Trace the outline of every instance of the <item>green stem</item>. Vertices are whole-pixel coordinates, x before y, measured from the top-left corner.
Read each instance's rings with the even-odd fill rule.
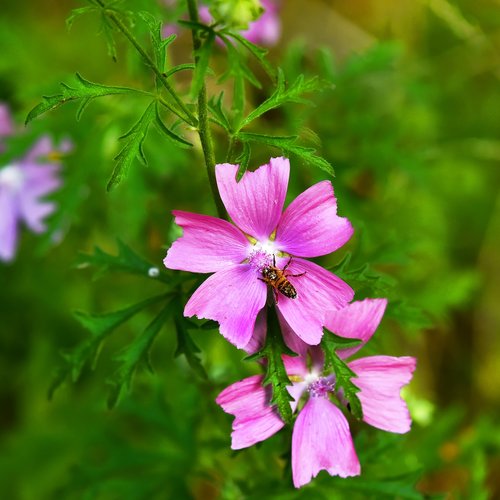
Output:
[[[126,26],[112,11],[106,10],[107,7],[102,0],[96,0],[99,5],[106,11],[105,14],[131,43],[134,46],[141,56],[146,64],[151,68],[160,82],[165,88],[182,112],[182,114],[177,110],[170,107],[171,111],[184,121],[192,126],[197,126],[197,119],[182,101],[170,84],[165,76],[156,65],[152,59],[138,42],[130,30]]]
[[[227,214],[218,190],[215,173],[215,154],[209,124],[206,84],[203,84],[198,95],[198,132],[204,155],[207,172],[212,193],[219,217],[223,218],[227,218]],[[190,20],[197,23],[200,21],[198,10],[197,0],[187,0],[188,9]],[[192,35],[195,58],[195,65],[197,65],[199,59],[197,54],[202,44],[202,40],[197,29],[192,29]]]

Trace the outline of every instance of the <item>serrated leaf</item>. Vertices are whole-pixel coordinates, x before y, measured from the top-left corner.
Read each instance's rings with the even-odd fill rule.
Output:
[[[251,361],[266,358],[267,364],[267,370],[263,382],[263,386],[271,385],[272,389],[272,398],[270,403],[276,406],[283,421],[288,424],[292,423],[293,414],[290,402],[294,400],[286,388],[292,384],[289,378],[282,358],[283,354],[295,356],[295,354],[284,344],[276,312],[274,307],[268,307],[268,321],[266,342],[263,348],[256,353],[245,358],[245,360]]]
[[[118,185],[126,175],[132,163],[137,158],[145,165],[147,165],[147,161],[143,151],[143,144],[146,137],[149,126],[155,118],[155,105],[156,101],[152,101],[149,105],[141,117],[131,129],[119,139],[126,139],[125,145],[115,158],[116,163],[112,174],[107,186],[107,190],[109,191]]]
[[[224,91],[222,91],[217,97],[213,97],[209,100],[208,105],[210,111],[212,116],[209,118],[213,121],[229,133],[231,133],[231,125],[229,121],[223,108]]]
[[[208,68],[213,45],[215,40],[215,33],[211,30],[207,32],[207,36],[199,48],[195,53],[196,64],[191,87],[191,94],[194,98],[198,95],[205,82],[205,78]]]
[[[325,357],[325,370],[332,369],[335,373],[336,378],[335,387],[336,391],[342,391],[343,396],[348,402],[348,407],[353,416],[359,419],[363,419],[363,412],[360,400],[356,394],[361,391],[352,380],[356,375],[342,359],[337,355],[336,348],[346,348],[346,344],[342,342],[338,343],[338,336],[327,334],[323,336],[321,343]]]
[[[147,25],[150,31],[150,35],[156,64],[161,72],[165,72],[166,56],[166,48],[176,39],[177,35],[173,34],[165,38],[162,35],[162,23],[153,16],[150,12],[145,11],[141,11],[137,13]]]
[[[239,182],[247,170],[251,155],[251,148],[249,142],[244,142],[242,151],[240,155],[236,158],[236,162],[239,166],[236,178]]]
[[[319,78],[305,79],[302,74],[297,78],[291,86],[286,87],[285,77],[283,71],[279,68],[276,88],[272,95],[250,113],[240,124],[240,129],[246,126],[254,120],[269,111],[282,105],[290,102],[301,103],[308,103],[310,102],[302,97],[303,94],[317,90],[320,86]]]
[[[102,10],[101,19],[101,31],[104,35],[109,56],[116,62],[117,58],[116,43],[114,39],[114,29],[107,16],[106,12]]]
[[[134,374],[141,363],[145,364],[152,373],[153,369],[149,357],[149,353],[152,345],[158,334],[172,312],[172,306],[170,300],[155,318],[151,322],[146,328],[142,334],[135,338],[135,340],[122,350],[121,354],[114,358],[116,361],[120,362],[120,366],[115,374],[109,381],[112,386],[108,399],[108,408],[112,409],[118,401],[123,389],[130,390]]]
[[[69,32],[70,28],[71,29],[74,22],[77,18],[83,15],[91,12],[95,12],[97,10],[96,7],[86,6],[88,7],[77,8],[72,10],[71,13],[66,20],[66,26]]]
[[[267,60],[266,57],[268,53],[268,50],[259,46],[254,44],[239,34],[232,32],[228,30],[224,30],[221,32],[233,38],[249,51],[260,63],[263,68],[271,79],[274,80],[276,77],[276,72],[272,66]]]
[[[363,295],[370,296],[381,296],[386,295],[395,286],[395,280],[389,276],[376,271],[371,268],[370,264],[366,263],[359,267],[355,268],[350,268],[350,263],[353,255],[349,252],[344,257],[340,263],[328,268],[332,272],[342,279],[346,281],[358,292],[363,289]]]
[[[113,255],[106,252],[96,246],[93,254],[88,254],[80,253],[77,258],[76,263],[76,267],[83,268],[90,266],[96,266],[98,269],[95,278],[99,277],[105,273],[111,271],[121,271],[148,277],[148,271],[154,266],[149,262],[144,259],[135,252],[125,243],[118,239],[117,241],[118,251],[118,255]],[[161,272],[157,279],[168,283],[170,282]]]
[[[159,130],[172,142],[179,147],[186,149],[193,147],[193,144],[183,138],[179,135],[174,132],[166,126],[161,118],[158,107],[158,103],[156,103],[156,109],[155,111],[156,115],[155,124],[158,130]]]
[[[43,96],[41,103],[36,106],[28,113],[25,123],[26,125],[35,118],[46,112],[54,109],[68,102],[80,99],[85,101],[80,107],[77,113],[77,119],[79,119],[84,107],[92,100],[99,97],[110,95],[134,93],[137,94],[146,94],[142,91],[126,87],[119,87],[103,85],[91,82],[82,77],[79,73],[76,73],[76,82],[71,86],[61,82],[61,93],[51,96]]]
[[[203,379],[207,379],[208,377],[199,357],[200,350],[189,334],[188,329],[193,328],[193,325],[187,319],[182,316],[179,316],[174,319],[177,335],[177,347],[174,356],[177,357],[181,355],[184,355],[188,364],[194,372]]]
[[[77,381],[85,364],[89,363],[93,369],[97,361],[97,357],[102,343],[115,329],[146,307],[166,298],[165,294],[153,297],[124,309],[102,314],[95,314],[78,311],[74,313],[75,317],[90,333],[90,337],[83,341],[74,348],[62,354],[64,362],[57,370],[52,383],[49,389],[48,396],[50,400],[56,390],[70,375],[73,382]]]
[[[275,147],[280,149],[286,154],[294,154],[301,158],[306,164],[310,164],[321,169],[333,177],[334,175],[334,170],[331,164],[324,158],[315,154],[316,149],[297,145],[296,142],[299,136],[273,136],[262,134],[239,132],[235,137],[244,142],[255,142]]]

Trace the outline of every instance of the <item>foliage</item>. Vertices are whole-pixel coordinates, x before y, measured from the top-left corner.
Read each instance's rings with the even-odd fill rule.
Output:
[[[498,119],[493,111],[500,105],[493,36],[500,22],[493,5],[446,0],[411,3],[394,12],[378,3],[372,16],[349,5],[320,5],[320,17],[306,5],[287,6],[285,40],[278,48],[264,49],[222,25],[186,21],[184,1],[172,6],[151,0],[90,1],[71,12],[47,8],[47,1],[8,5],[0,22],[0,41],[5,50],[0,62],[0,99],[9,103],[17,120],[16,136],[2,138],[1,167],[21,159],[42,134],[71,139],[75,150],[63,158],[61,189],[50,198],[58,207],[41,236],[24,231],[15,264],[0,267],[2,311],[0,462],[2,498],[350,498],[439,498],[448,495],[492,499],[499,494],[494,475],[500,444],[495,410],[499,395],[496,292],[498,200]],[[229,443],[231,420],[213,402],[224,386],[264,370],[283,420],[291,422],[287,376],[280,356],[290,354],[276,329],[270,328],[265,347],[247,363],[217,332],[217,324],[185,319],[182,308],[200,281],[191,275],[166,270],[160,260],[178,235],[168,214],[173,208],[214,214],[200,147],[198,98],[206,90],[214,162],[239,162],[239,176],[280,153],[291,157],[290,197],[316,181],[332,177],[341,215],[350,218],[356,231],[348,249],[320,259],[322,264],[355,288],[356,298],[387,297],[389,302],[384,322],[366,349],[371,353],[411,354],[419,358],[416,379],[404,394],[414,421],[411,433],[400,437],[372,429],[353,418],[349,419],[363,470],[361,477],[341,479],[322,472],[308,487],[294,491],[288,476],[291,426],[258,447],[232,452]],[[342,341],[327,331],[322,342],[327,364],[333,369],[354,417],[362,418],[355,378],[336,352]],[[191,61],[186,52],[192,28],[200,35],[201,44]],[[166,23],[176,23],[177,35],[162,36]],[[306,27],[305,8],[316,20],[314,28]]]

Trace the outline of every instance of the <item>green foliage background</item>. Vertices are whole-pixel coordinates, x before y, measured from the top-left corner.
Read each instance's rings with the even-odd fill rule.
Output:
[[[75,150],[65,161],[63,189],[54,194],[60,209],[51,219],[49,233],[40,238],[24,231],[15,263],[0,266],[0,497],[9,499],[318,498],[494,498],[499,496],[500,308],[498,243],[500,159],[500,84],[499,60],[500,6],[497,1],[395,0],[350,2],[309,0],[283,2],[283,39],[268,57],[282,68],[287,82],[319,76],[324,90],[307,96],[310,103],[289,103],[260,117],[251,132],[301,137],[301,145],[315,149],[335,168],[334,184],[341,214],[350,218],[357,232],[347,248],[320,260],[353,285],[358,297],[388,297],[391,305],[367,352],[418,357],[417,373],[405,394],[415,422],[409,435],[397,436],[352,423],[363,475],[346,481],[323,473],[300,492],[292,488],[288,463],[290,432],[286,430],[257,447],[233,453],[229,447],[231,418],[215,405],[214,398],[226,385],[260,370],[207,325],[182,321],[178,313],[183,304],[173,296],[164,310],[152,303],[112,331],[109,317],[93,316],[123,309],[160,294],[181,275],[161,270],[160,277],[148,277],[149,266],[161,267],[168,245],[178,236],[170,212],[177,209],[216,215],[196,136],[186,127],[180,129],[195,149],[180,149],[152,127],[143,148],[149,165],[131,164],[128,178],[108,194],[105,189],[121,146],[117,139],[134,125],[147,104],[140,96],[118,95],[92,102],[78,122],[74,120],[77,106],[72,103],[31,122],[25,131],[21,124],[42,95],[53,95],[79,71],[87,80],[113,86],[151,87],[151,75],[119,35],[116,63],[109,56],[95,16],[80,17],[68,33],[64,24],[72,9],[84,5],[70,0],[34,0],[3,5],[0,20],[0,100],[9,103],[16,117],[19,136],[9,141],[9,158],[21,155],[42,132],[73,139]],[[288,200],[329,174],[294,154]],[[248,112],[274,92],[264,70],[249,61],[263,88],[248,87]],[[186,29],[168,49],[172,64],[191,62],[191,39]],[[252,145],[251,168],[281,152],[268,145]],[[126,1],[131,10],[146,10],[167,20],[168,12],[154,1]],[[217,44],[210,66],[217,75],[227,66],[227,54]],[[227,143],[214,125],[217,161],[224,161]],[[208,93],[233,90],[208,74]],[[97,363],[68,364],[78,353],[81,348]],[[49,401],[46,396],[53,382],[70,375]],[[180,72],[176,83],[189,93],[189,75]],[[146,25],[137,22],[134,32],[147,41]],[[161,312],[165,325],[157,330],[153,318]],[[195,287],[197,275],[186,286]],[[108,411],[107,401],[118,405]]]

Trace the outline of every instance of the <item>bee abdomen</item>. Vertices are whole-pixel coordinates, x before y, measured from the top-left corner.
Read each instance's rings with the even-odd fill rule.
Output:
[[[293,299],[297,297],[297,293],[295,289],[291,283],[287,281],[286,281],[282,283],[279,283],[277,287],[279,292],[283,294],[285,296]]]

